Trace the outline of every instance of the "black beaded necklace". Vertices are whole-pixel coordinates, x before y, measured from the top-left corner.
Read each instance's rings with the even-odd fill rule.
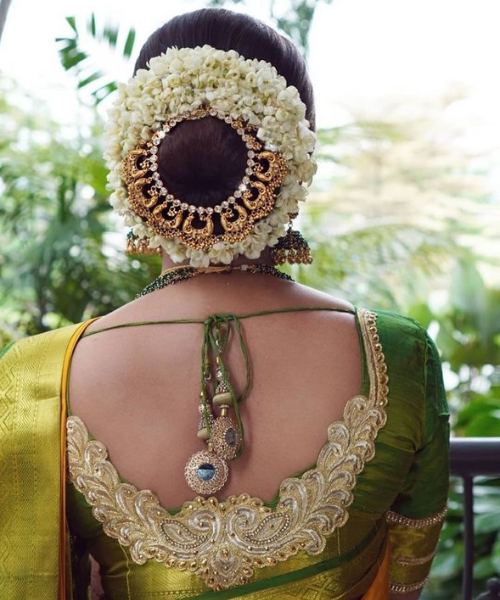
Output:
[[[139,298],[155,291],[162,289],[167,286],[182,282],[207,273],[229,273],[235,271],[248,272],[248,273],[269,275],[289,281],[294,282],[293,278],[287,274],[270,265],[264,264],[249,264],[251,265],[195,267],[184,265],[170,268],[162,272],[155,280],[150,283],[135,297]]]

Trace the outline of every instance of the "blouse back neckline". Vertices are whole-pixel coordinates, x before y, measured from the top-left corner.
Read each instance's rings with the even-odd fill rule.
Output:
[[[223,589],[250,580],[255,567],[265,567],[284,560],[302,549],[312,556],[323,551],[327,536],[346,523],[358,475],[375,454],[375,439],[386,421],[385,407],[388,399],[388,381],[386,364],[377,330],[375,313],[360,308],[357,315],[366,358],[365,362],[369,377],[369,392],[367,396],[359,394],[350,398],[345,407],[343,419],[334,422],[327,429],[328,440],[320,451],[315,466],[307,470],[299,477],[289,477],[281,482],[276,507],[268,507],[261,499],[242,494],[224,499],[198,497],[183,504],[179,512],[173,514],[161,505],[157,496],[149,490],[140,490],[121,480],[116,469],[108,458],[106,447],[98,441],[91,439],[82,420],[73,415],[67,418],[67,446],[70,480],[91,506],[94,517],[103,523],[104,533],[129,547],[132,561],[142,564],[149,559],[183,569],[188,564],[212,589]],[[227,573],[218,569],[218,551],[224,545],[233,566]]]
[[[361,385],[359,393],[350,397],[344,407],[356,397],[369,397],[374,386],[368,363],[366,340],[363,335],[363,330],[360,320],[360,314],[376,314],[354,306],[354,310],[332,307],[285,307],[285,308],[251,312],[238,315],[231,313],[215,313],[205,318],[141,321],[129,322],[95,330],[88,333],[82,332],[79,339],[108,331],[137,326],[149,325],[188,324],[203,324],[206,328],[214,319],[230,317],[237,320],[276,314],[318,311],[336,312],[354,315],[358,334],[361,359]],[[70,360],[67,365],[68,371],[68,381],[66,395],[66,408],[68,419],[76,417],[80,422],[88,441],[98,442],[108,457],[108,452],[106,446],[97,440],[87,428],[83,420],[72,413],[69,392],[69,373],[71,366]],[[270,501],[261,501],[264,506],[273,509],[277,506],[280,500],[280,493],[281,481],[273,497]],[[309,471],[315,468],[317,464],[317,460],[311,464],[286,478],[301,478]],[[175,515],[182,511],[182,506],[173,508],[162,507],[171,515]],[[115,466],[108,460],[116,471],[119,481],[126,485],[135,486],[119,475]],[[88,322],[99,321],[99,317]]]

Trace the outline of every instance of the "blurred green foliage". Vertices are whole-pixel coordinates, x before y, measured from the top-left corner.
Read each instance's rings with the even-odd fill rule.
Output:
[[[112,229],[106,184],[106,172],[102,159],[101,141],[102,123],[96,112],[89,108],[89,122],[80,128],[68,131],[48,116],[48,112],[37,100],[24,97],[18,102],[16,89],[4,81],[0,88],[0,122],[2,129],[2,143],[0,147],[0,179],[2,190],[2,202],[0,206],[0,242],[2,249],[0,264],[0,334],[3,341],[23,335],[33,334],[108,312],[133,298],[134,290],[138,290],[154,277],[159,264],[152,261],[130,261],[110,244],[105,244],[105,234]],[[110,268],[117,274],[109,278]]]

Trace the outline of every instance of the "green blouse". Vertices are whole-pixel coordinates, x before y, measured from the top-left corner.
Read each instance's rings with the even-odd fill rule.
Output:
[[[187,502],[182,509],[165,510],[151,492],[142,492],[122,480],[108,459],[103,445],[92,439],[81,420],[70,415],[68,422],[69,467],[73,484],[67,486],[69,521],[74,536],[98,561],[107,599],[148,600],[168,598],[191,600],[242,598],[283,598],[355,599],[366,593],[381,563],[389,535],[391,550],[391,590],[408,591],[424,586],[444,516],[448,486],[448,415],[437,350],[425,331],[413,320],[388,312],[355,311],[363,355],[363,393],[347,402],[343,422],[325,425],[326,442],[315,465],[283,482],[272,504],[259,501],[254,508],[246,495],[234,499],[207,505],[205,500]],[[218,546],[228,545],[226,561],[206,548],[212,535]],[[255,525],[250,532],[236,525],[242,513]],[[196,525],[203,516],[218,524],[207,532]],[[217,532],[216,528],[232,530],[233,538]],[[101,468],[98,482],[92,471]],[[323,483],[308,484],[319,476]]]
[[[425,585],[445,513],[449,471],[449,439],[448,414],[438,354],[426,331],[412,320],[390,312],[355,310],[363,354],[363,392],[346,403],[343,420],[325,426],[325,440],[314,466],[283,481],[275,500],[268,505],[245,494],[223,500],[193,498],[176,511],[163,508],[153,492],[139,490],[121,479],[107,456],[105,447],[89,435],[83,422],[72,414],[67,420],[67,442],[60,431],[61,409],[67,398],[67,378],[73,349],[89,322],[19,341],[0,358],[0,474],[14,485],[3,487],[0,497],[0,555],[4,557],[0,574],[0,591],[11,600],[33,597],[87,599],[89,576],[89,552],[99,564],[106,600],[221,600],[226,599],[387,600],[389,591],[383,582],[376,587],[386,556],[390,558],[390,587],[393,592],[409,592]],[[64,455],[59,448],[67,448],[69,475],[65,496],[60,484],[64,475]],[[70,547],[65,547],[65,518],[59,507],[65,507],[70,534]],[[209,329],[221,316],[195,321]],[[241,316],[221,319],[236,328]]]

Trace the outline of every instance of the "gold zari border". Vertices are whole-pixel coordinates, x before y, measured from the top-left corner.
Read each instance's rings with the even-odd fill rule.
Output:
[[[420,566],[426,564],[434,558],[436,552],[435,550],[423,557],[417,558],[418,557],[397,556],[394,562],[397,564],[407,566]]]
[[[392,593],[408,593],[419,590],[423,588],[427,582],[429,578],[427,577],[419,582],[411,584],[402,584],[390,583],[389,590]]]
[[[434,515],[420,519],[413,519],[392,511],[388,511],[386,515],[386,522],[390,524],[394,524],[414,529],[422,529],[434,526],[443,521],[447,513],[447,505],[442,510]]]
[[[348,521],[348,508],[353,501],[353,491],[358,475],[375,454],[375,438],[386,421],[385,407],[388,399],[388,385],[387,367],[377,331],[376,314],[367,310],[358,310],[370,381],[369,397],[357,394],[346,403],[343,419],[328,426],[328,439],[318,456],[316,467],[307,471],[299,478],[287,478],[280,484],[279,501],[275,509],[267,508],[260,499],[243,494],[220,501],[214,497],[206,498],[199,497],[185,503],[179,513],[172,515],[161,506],[155,494],[147,490],[138,491],[134,486],[120,482],[118,473],[107,457],[107,450],[101,442],[91,440],[83,422],[75,415],[67,420],[68,460],[70,479],[92,507],[93,516],[103,523],[104,533],[129,547],[132,560],[140,565],[151,560],[194,573],[213,589],[218,590],[245,583],[253,576],[254,569],[274,565],[303,550],[310,555],[319,555],[325,547],[326,537]]]

